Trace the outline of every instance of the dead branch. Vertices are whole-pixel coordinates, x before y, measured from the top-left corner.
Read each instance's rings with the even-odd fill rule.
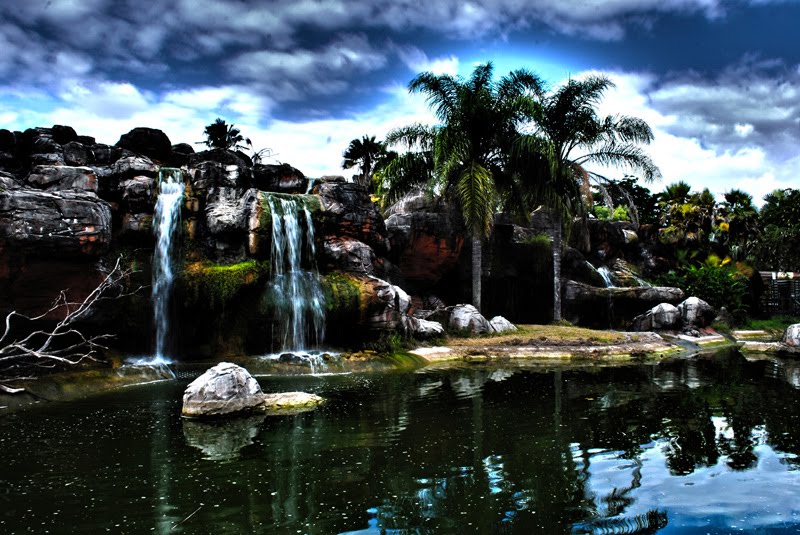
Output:
[[[131,269],[120,268],[122,258],[119,257],[100,283],[80,302],[68,301],[66,291],[61,291],[51,306],[41,314],[34,316],[28,316],[12,310],[5,318],[4,329],[0,338],[0,372],[15,365],[27,365],[41,367],[55,367],[61,365],[74,365],[87,360],[95,360],[99,351],[109,348],[104,344],[114,336],[108,333],[92,335],[85,334],[73,325],[91,314],[99,302],[110,299],[118,299],[137,293],[141,287],[128,292],[124,291],[125,281],[132,273]],[[37,328],[44,319],[56,313],[61,317],[52,328]],[[0,384],[0,390],[9,393],[17,393],[23,390]],[[19,327],[20,323],[30,324],[32,329],[26,331]],[[20,331],[24,331],[16,337]]]

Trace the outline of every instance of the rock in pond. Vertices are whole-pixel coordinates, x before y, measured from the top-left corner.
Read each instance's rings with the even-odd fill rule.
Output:
[[[306,410],[317,405],[323,401],[322,397],[301,392],[295,392],[271,394],[264,394],[259,384],[247,370],[235,364],[224,362],[211,368],[187,386],[183,398],[182,416],[193,417],[222,416],[261,411],[281,411]]]
[[[449,322],[449,328],[454,331],[468,331],[472,334],[482,334],[492,332],[492,328],[489,322],[473,305],[464,304],[454,306],[450,315]]]
[[[787,328],[782,338],[781,342],[786,345],[791,347],[800,348],[800,323],[791,325]]]

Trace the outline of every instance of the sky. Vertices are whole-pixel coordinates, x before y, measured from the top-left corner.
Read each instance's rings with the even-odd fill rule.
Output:
[[[759,205],[763,196],[776,188],[800,187],[800,0],[269,0],[1,0],[0,9],[0,128],[19,130],[62,123],[110,145],[135,126],[163,129],[173,143],[202,141],[204,127],[220,117],[240,128],[256,149],[271,148],[273,161],[290,163],[309,176],[352,173],[341,169],[342,155],[350,140],[369,134],[382,138],[390,129],[416,122],[435,123],[422,95],[407,93],[407,83],[421,71],[469,77],[476,64],[492,61],[498,76],[519,68],[531,69],[555,88],[567,78],[602,72],[616,83],[600,105],[601,114],[627,114],[647,120],[656,136],[648,151],[663,173],[663,180],[648,186],[656,192],[681,179],[697,190],[708,187],[717,196],[733,188],[746,190]],[[625,170],[608,170],[608,177],[623,177]]]

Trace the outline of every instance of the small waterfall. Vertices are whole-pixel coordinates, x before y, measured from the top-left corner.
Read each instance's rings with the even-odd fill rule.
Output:
[[[314,230],[312,216],[300,197],[271,194],[267,198],[272,217],[272,248],[271,253],[272,283],[269,297],[279,322],[277,332],[273,332],[273,350],[300,352],[319,345],[323,341],[324,329],[324,296],[316,267],[315,257]]]
[[[167,362],[166,352],[169,327],[169,305],[174,277],[172,264],[174,244],[173,239],[177,229],[180,218],[180,211],[184,190],[184,184],[182,170],[173,168],[161,168],[159,172],[158,185],[158,195],[155,207],[153,226],[156,236],[156,247],[154,253],[153,266],[152,294],[156,335],[156,342],[154,363]]]
[[[607,266],[602,266],[596,269],[596,270],[603,280],[606,288],[611,288],[616,287],[614,283],[613,277],[614,277],[612,272]]]

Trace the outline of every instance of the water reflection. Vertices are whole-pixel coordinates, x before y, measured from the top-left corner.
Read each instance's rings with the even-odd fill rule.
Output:
[[[45,407],[0,418],[0,454],[7,465],[0,477],[0,532],[32,531],[215,532],[407,534],[488,533],[724,533],[735,531],[796,532],[800,527],[800,469],[800,392],[792,381],[794,362],[777,360],[748,361],[737,353],[622,367],[568,369],[475,367],[407,373],[260,379],[268,391],[307,390],[329,398],[316,412],[281,417],[246,419],[211,425],[180,420],[178,413],[183,383],[149,385],[84,401]]]
[[[215,461],[229,461],[237,459],[240,455],[241,449],[252,444],[259,432],[261,425],[266,417],[265,415],[255,415],[229,420],[210,421],[183,420],[182,425],[184,435],[188,444],[200,450],[203,454],[203,459]]]

